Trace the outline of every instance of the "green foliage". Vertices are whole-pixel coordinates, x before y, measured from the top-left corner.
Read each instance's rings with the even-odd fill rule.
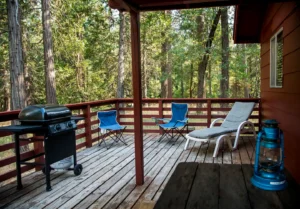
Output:
[[[118,63],[119,33],[119,12],[109,8],[106,0],[52,0],[51,24],[53,35],[54,57],[56,73],[57,100],[62,104],[106,99],[116,97]],[[171,58],[173,89],[173,97],[197,97],[197,69],[202,56],[205,52],[204,47],[213,18],[218,8],[206,8],[204,9],[179,10],[167,13],[163,12],[149,12],[141,13],[140,22],[140,27],[142,66],[148,77],[147,84],[148,91],[146,97],[151,98],[159,97],[161,93],[159,82],[167,77],[161,73],[161,64],[164,58],[162,54],[162,44],[168,39],[171,44]],[[42,21],[41,16],[41,2],[36,0],[32,1],[20,1],[22,12],[22,22],[24,57],[24,66],[28,71],[27,80],[29,84],[27,90],[30,97],[30,103],[45,103],[44,59]],[[240,47],[233,44],[231,37],[230,49],[230,97],[244,97],[244,87],[249,88],[252,97],[259,97],[259,45],[247,45]],[[8,50],[8,33],[1,32],[7,29],[6,4],[5,0],[0,0],[0,109],[5,111],[4,100],[4,88],[9,76],[4,73],[9,71]],[[221,29],[219,23],[215,36],[209,62],[210,71],[206,77],[206,96],[216,98],[219,94],[219,84],[221,68]],[[125,97],[132,97],[130,21],[129,14],[125,12]],[[203,38],[199,40],[197,36],[197,18],[200,14],[204,16],[204,31]],[[232,34],[233,26],[233,10],[232,7],[229,11],[230,23],[230,34]]]

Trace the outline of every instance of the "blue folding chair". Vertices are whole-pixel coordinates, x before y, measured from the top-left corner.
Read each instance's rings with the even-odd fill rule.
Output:
[[[107,147],[105,140],[105,136],[109,136],[113,141],[114,142],[118,142],[120,141],[126,145],[127,145],[123,136],[123,133],[126,127],[127,126],[121,126],[117,121],[117,112],[116,110],[113,110],[109,111],[101,111],[97,112],[97,114],[99,121],[99,129],[101,130],[98,130],[98,145],[100,146],[103,141],[104,143],[106,148],[109,149],[112,146],[113,142],[110,146],[110,147]],[[100,136],[99,133],[101,133],[101,140],[99,144],[99,140]]]
[[[159,125],[160,128],[163,132],[162,136],[158,139],[159,143],[163,138],[167,137],[171,137],[171,140],[177,136],[176,140],[181,136],[185,138],[186,137],[182,134],[185,127],[187,127],[188,122],[188,118],[186,118],[188,110],[188,105],[186,104],[175,103],[171,103],[172,117],[170,121],[170,119],[160,118],[152,118],[154,119],[156,124]],[[161,124],[158,122],[162,121],[167,123]]]

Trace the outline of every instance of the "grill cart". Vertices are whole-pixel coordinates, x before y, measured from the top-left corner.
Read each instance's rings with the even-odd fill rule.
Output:
[[[34,105],[24,108],[19,114],[20,125],[13,125],[5,127],[0,127],[0,131],[11,132],[15,134],[16,169],[17,171],[17,188],[22,190],[21,171],[21,164],[44,165],[43,171],[46,177],[46,190],[51,191],[50,177],[51,165],[56,166],[63,163],[65,167],[61,167],[62,169],[73,170],[75,175],[80,175],[83,169],[81,164],[77,164],[76,155],[76,144],[75,129],[76,131],[78,121],[84,119],[83,117],[75,117],[71,115],[71,111],[65,106],[53,105]],[[20,139],[21,141],[20,135],[29,133],[34,133],[32,134],[43,136],[44,148],[44,152],[26,159],[20,159]],[[42,164],[27,162],[33,159],[44,155],[46,163]],[[73,158],[73,168],[70,168],[70,161],[68,167],[64,163],[69,157]],[[58,162],[62,161],[62,163]]]

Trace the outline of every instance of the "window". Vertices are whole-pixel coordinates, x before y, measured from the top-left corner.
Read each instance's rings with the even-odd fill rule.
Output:
[[[271,38],[270,43],[270,87],[275,88],[280,88],[282,87],[283,79],[283,30],[282,28]]]

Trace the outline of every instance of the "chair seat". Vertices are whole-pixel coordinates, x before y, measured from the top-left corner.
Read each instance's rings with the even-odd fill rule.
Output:
[[[100,129],[111,130],[120,130],[125,128],[125,127],[118,124],[113,124],[115,125],[101,126],[100,124]]]
[[[169,128],[177,128],[182,127],[186,125],[186,123],[181,122],[175,123],[177,122],[168,122],[170,123],[163,124],[159,124],[160,127],[164,129]]]
[[[189,133],[188,135],[195,138],[203,139],[212,138],[221,135],[237,131],[237,129],[230,128],[218,127],[213,127],[211,128],[207,128],[199,130],[195,130]]]

